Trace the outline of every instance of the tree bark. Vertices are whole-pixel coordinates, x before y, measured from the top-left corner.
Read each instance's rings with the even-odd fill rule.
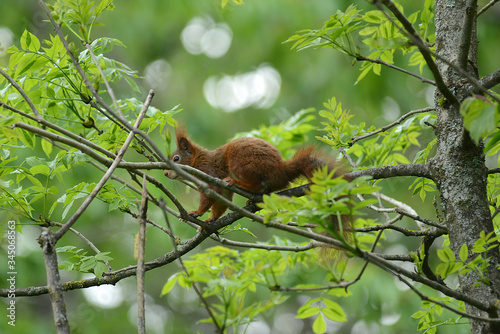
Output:
[[[441,196],[443,210],[449,233],[451,247],[457,257],[462,244],[467,244],[469,251],[468,262],[478,255],[470,252],[481,231],[488,233],[494,230],[487,197],[487,172],[482,146],[475,143],[470,137],[464,126],[463,119],[459,112],[436,91],[435,98],[437,117],[436,135],[437,139],[437,152],[431,163],[431,171]],[[445,59],[477,78],[476,0],[436,0],[435,23],[437,64],[445,83],[457,97],[462,102],[472,88],[459,72],[442,59]],[[497,269],[499,262],[498,249],[485,255],[491,257],[488,270],[491,286],[474,286],[479,277],[473,273],[459,276],[460,289],[468,296],[488,303],[499,298],[500,275]],[[500,333],[500,327],[484,321],[470,319],[471,330],[473,334]],[[498,317],[496,309],[492,306],[490,314],[478,310],[470,305],[466,305],[467,312],[480,317]]]
[[[54,320],[58,334],[70,334],[70,329],[63,294],[63,286],[60,278],[56,251],[55,246],[55,241],[53,233],[49,229],[44,227],[38,241],[42,247],[46,269],[47,279],[47,286],[51,302]]]

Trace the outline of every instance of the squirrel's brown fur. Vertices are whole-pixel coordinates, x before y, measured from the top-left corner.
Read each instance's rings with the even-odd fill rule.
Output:
[[[310,181],[314,171],[326,165],[331,170],[335,169],[335,162],[325,158],[316,152],[313,146],[305,147],[298,151],[292,159],[284,161],[281,154],[275,146],[261,139],[250,137],[236,139],[211,151],[204,148],[190,140],[184,127],[176,127],[177,150],[172,154],[171,160],[176,163],[193,167],[236,186],[254,193],[265,194],[284,189],[292,182],[298,178],[304,176]],[[200,191],[200,202],[198,210],[189,212],[190,215],[197,217],[202,215],[212,207],[212,216],[205,221],[209,222],[217,219],[228,209],[223,204],[212,199]],[[213,186],[209,187],[228,199],[232,200],[233,192]],[[165,175],[172,179],[177,178],[177,174],[171,170],[166,170]]]

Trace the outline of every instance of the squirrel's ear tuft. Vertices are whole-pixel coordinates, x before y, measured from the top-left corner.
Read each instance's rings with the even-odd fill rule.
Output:
[[[191,144],[187,138],[185,137],[179,137],[178,140],[178,149],[183,151],[185,154],[190,155],[192,154],[191,145]]]
[[[178,142],[181,137],[188,137],[186,128],[183,124],[179,124],[175,129],[177,143]]]

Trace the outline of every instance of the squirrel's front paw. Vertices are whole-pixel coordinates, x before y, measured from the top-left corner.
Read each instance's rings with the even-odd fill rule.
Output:
[[[233,185],[235,184],[235,180],[231,177],[227,177],[222,180],[224,181],[229,185]]]
[[[196,211],[188,211],[188,213],[187,211],[188,215],[193,216],[191,217],[196,218],[200,216],[202,216]]]
[[[199,217],[201,215],[195,211],[188,211],[187,214],[192,217],[195,218]],[[186,219],[180,218],[179,218],[180,221],[184,221],[185,223]]]

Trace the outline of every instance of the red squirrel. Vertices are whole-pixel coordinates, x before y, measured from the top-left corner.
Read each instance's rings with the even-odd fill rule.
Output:
[[[240,188],[254,193],[265,194],[284,189],[293,181],[304,175],[310,181],[315,170],[327,165],[330,171],[336,169],[335,163],[321,157],[318,153],[314,153],[315,148],[311,145],[298,151],[292,159],[284,161],[280,152],[271,144],[259,138],[248,137],[235,139],[211,151],[204,148],[190,140],[184,127],[176,127],[177,150],[172,154],[171,159],[174,163],[190,166],[225,181],[230,185],[235,185]],[[211,198],[199,190],[200,196],[200,201],[198,210],[187,212],[194,217],[201,216],[211,208],[211,216],[205,222],[215,221],[226,211],[227,207],[221,203]],[[232,200],[233,192],[213,186],[209,186],[215,191],[228,199]],[[172,170],[166,170],[165,175],[171,179],[177,179],[177,174]]]

